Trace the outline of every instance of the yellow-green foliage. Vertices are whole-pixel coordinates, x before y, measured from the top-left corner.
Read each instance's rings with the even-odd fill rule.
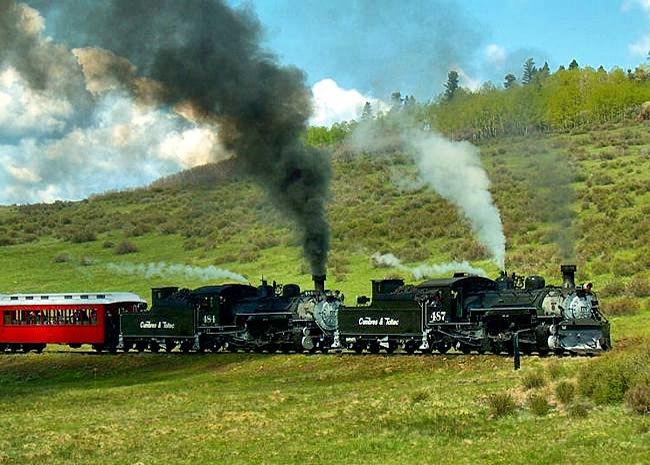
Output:
[[[542,387],[546,384],[546,380],[542,371],[539,370],[532,371],[526,372],[522,378],[522,384],[525,389],[533,389]]]
[[[647,385],[650,380],[650,346],[647,339],[636,339],[631,342],[632,347],[624,351],[617,351],[606,354],[590,363],[580,371],[578,379],[578,386],[581,394],[590,398],[598,404],[620,403],[630,389],[640,385]]]
[[[546,415],[549,411],[551,407],[546,396],[542,393],[538,392],[534,392],[529,395],[528,400],[528,404],[531,411],[536,415],[541,416]]]
[[[490,414],[493,418],[496,418],[513,414],[516,411],[517,405],[512,395],[508,392],[498,392],[490,395],[487,399],[487,403],[489,408]]]

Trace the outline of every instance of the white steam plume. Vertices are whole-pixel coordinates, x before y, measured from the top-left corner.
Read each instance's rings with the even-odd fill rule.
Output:
[[[179,264],[168,264],[163,262],[142,264],[136,264],[135,263],[108,263],[106,266],[108,270],[119,274],[132,275],[138,275],[147,278],[157,277],[182,276],[193,279],[198,279],[204,281],[227,279],[243,282],[247,281],[245,277],[239,274],[213,266],[201,267]]]
[[[481,164],[478,148],[466,141],[454,142],[436,134],[411,133],[407,143],[414,151],[414,158],[421,177],[428,185],[444,198],[458,207],[469,221],[478,239],[490,252],[500,269],[504,269],[505,253],[505,237],[499,210],[494,203],[489,189],[490,181]]]
[[[464,272],[475,275],[486,276],[486,272],[481,268],[474,267],[466,261],[460,262],[452,262],[440,264],[428,265],[421,265],[414,267],[410,267],[403,264],[393,253],[384,254],[376,253],[372,255],[373,263],[378,266],[384,266],[396,268],[402,271],[411,273],[415,279],[420,279],[432,276],[446,275],[455,272]]]
[[[468,142],[454,142],[436,133],[412,129],[413,125],[407,125],[401,122],[402,127],[397,135],[388,135],[374,122],[360,123],[348,141],[353,149],[360,151],[374,151],[401,148],[411,155],[416,165],[420,179],[436,192],[457,207],[468,220],[480,243],[485,246],[500,269],[504,269],[505,255],[505,238],[499,210],[495,205],[489,190],[490,182],[479,158],[479,149]]]

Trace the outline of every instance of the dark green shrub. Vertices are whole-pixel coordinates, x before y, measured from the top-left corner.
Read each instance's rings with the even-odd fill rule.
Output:
[[[633,277],[630,281],[626,287],[626,293],[631,296],[638,297],[646,297],[650,296],[650,279],[643,278],[639,277]]]
[[[526,389],[533,389],[543,387],[546,383],[546,379],[541,371],[530,371],[532,372],[525,373],[522,379],[522,386]]]
[[[598,404],[608,404],[621,402],[630,388],[640,382],[650,382],[650,347],[647,339],[638,339],[633,342],[632,348],[625,352],[610,352],[582,367],[578,375],[578,390],[584,396],[588,397]]]
[[[138,250],[137,246],[133,243],[127,240],[124,240],[117,245],[114,250],[114,253],[118,255],[128,254],[137,252]]]
[[[80,243],[91,242],[96,240],[96,235],[94,231],[82,229],[83,230],[78,230],[74,232],[70,235],[70,242],[75,243]]]
[[[556,385],[555,389],[555,393],[556,397],[562,404],[567,405],[573,400],[575,393],[575,387],[573,383],[566,381],[561,381]]]
[[[545,395],[541,393],[532,393],[528,399],[528,404],[530,409],[535,415],[542,416],[547,414],[550,409],[550,406],[547,399]]]
[[[604,297],[615,296],[619,296],[623,294],[625,290],[625,284],[620,280],[610,280],[605,283],[598,291],[599,295]]]
[[[634,385],[626,394],[625,397],[626,404],[635,412],[641,414],[650,414],[650,383],[646,381]]]
[[[71,260],[71,258],[70,254],[66,253],[61,253],[54,257],[54,262],[57,263],[63,263],[67,262]]]
[[[425,401],[429,399],[430,395],[430,392],[426,390],[422,389],[412,393],[411,398],[412,403],[420,403]]]
[[[487,399],[487,405],[488,405],[491,417],[496,418],[513,414],[517,407],[517,405],[512,395],[506,391],[502,393],[497,393],[490,395]]]
[[[568,412],[571,417],[578,418],[583,418],[587,417],[590,409],[590,406],[587,402],[578,401],[571,404],[568,408]]]
[[[638,314],[640,310],[640,306],[638,300],[628,297],[618,297],[620,298],[606,299],[603,303],[603,312],[608,316],[626,316]]]
[[[112,241],[108,240],[104,242],[103,245],[104,248],[113,248],[115,245]]]

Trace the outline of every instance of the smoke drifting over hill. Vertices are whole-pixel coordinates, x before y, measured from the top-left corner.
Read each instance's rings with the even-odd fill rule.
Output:
[[[129,263],[108,263],[106,266],[109,271],[120,274],[142,276],[148,279],[153,277],[170,278],[176,276],[182,276],[186,278],[208,281],[223,279],[233,280],[241,282],[246,282],[246,278],[239,274],[213,266],[201,267],[179,264],[169,264],[162,262],[156,263],[139,264]]]
[[[218,135],[219,143],[212,139],[211,152],[234,154],[243,169],[264,186],[273,202],[298,224],[305,252],[314,273],[324,273],[329,239],[325,210],[330,174],[329,160],[322,152],[304,146],[301,136],[311,113],[311,95],[302,72],[296,68],[279,66],[274,56],[260,47],[261,26],[248,10],[232,10],[221,0],[182,2],[170,0],[115,0],[103,2],[29,2],[48,18],[48,26],[58,43],[42,38],[44,20],[35,10],[13,2],[6,2],[0,12],[0,24],[7,25],[1,44],[10,44],[0,52],[1,63],[18,72],[31,91],[66,102],[84,124],[65,121],[75,127],[115,128],[94,114],[95,106],[107,97],[127,99],[139,105],[154,105],[168,112],[168,123],[178,127],[177,146],[191,136],[184,131],[203,127],[206,137]],[[147,145],[170,130],[147,130]],[[148,161],[165,160],[173,150],[161,148]],[[37,169],[25,174],[25,178],[39,179],[47,169]],[[61,131],[68,139],[67,125],[54,124],[52,131]],[[62,166],[69,161],[66,157],[54,156]],[[77,112],[88,107],[94,118],[88,118],[88,112]],[[137,153],[137,149],[119,152]],[[106,164],[115,162],[109,157]]]
[[[486,272],[481,268],[474,267],[466,261],[460,262],[452,262],[440,264],[428,265],[421,265],[414,267],[410,267],[402,263],[401,260],[391,253],[385,254],[376,253],[372,255],[373,263],[377,266],[383,266],[395,268],[401,271],[407,272],[413,275],[414,279],[418,280],[428,277],[446,275],[456,272],[463,272],[480,276],[487,276]]]

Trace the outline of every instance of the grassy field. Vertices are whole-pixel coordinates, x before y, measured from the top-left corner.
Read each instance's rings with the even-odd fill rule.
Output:
[[[650,133],[644,125],[628,124],[544,137],[502,139],[481,145],[482,159],[493,183],[492,191],[503,218],[508,244],[507,266],[511,271],[540,273],[552,282],[558,282],[557,267],[565,258],[561,242],[569,239],[579,268],[578,280],[592,279],[611,316],[615,351],[599,359],[524,357],[521,372],[512,371],[512,359],[493,356],[330,356],[223,354],[197,356],[138,354],[99,356],[48,349],[43,355],[0,355],[0,464],[59,464],[366,463],[643,464],[650,458],[650,417],[633,413],[620,398],[631,382],[626,374],[615,378],[604,372],[647,341],[650,334]],[[261,276],[310,287],[310,277],[289,222],[271,206],[260,189],[229,168],[223,172],[195,172],[146,189],[100,195],[86,201],[0,208],[0,289],[3,293],[108,290],[131,290],[149,298],[149,287],[165,285],[197,286],[213,282],[178,274],[149,276],[112,273],[109,264],[181,263],[198,267],[216,266],[240,273],[255,283]],[[406,274],[389,268],[375,268],[369,257],[375,252],[392,252],[411,265],[465,259],[495,275],[497,271],[454,208],[426,189],[401,190],[394,180],[414,175],[414,168],[402,154],[352,156],[339,148],[334,157],[335,174],[329,212],[333,232],[328,284],[352,297],[369,293],[369,279]],[[603,372],[602,382],[620,395],[605,403],[587,392],[587,374]],[[564,381],[576,387],[575,399],[560,401],[556,387]],[[500,394],[515,401],[512,413],[500,415],[495,401]],[[645,374],[650,361],[643,352],[639,372]],[[126,240],[134,250],[128,254],[116,253]],[[532,397],[545,399],[549,411],[534,403]]]
[[[598,405],[581,400],[577,405],[586,405],[584,415],[554,398],[554,387],[564,379],[574,383],[575,374],[594,362],[587,358],[524,358],[521,372],[513,372],[510,358],[493,356],[380,356],[330,355],[326,356],[223,354],[196,356],[141,354],[106,356],[47,352],[40,355],[0,356],[0,429],[0,464],[165,464],[258,463],[262,464],[321,463],[325,464],[433,462],[437,463],[570,464],[585,462],[596,464],[642,464],[650,455],[650,418],[632,414],[622,404]],[[517,404],[513,414],[495,417],[489,406],[491,394],[509,392]],[[534,391],[550,401],[550,410],[543,415],[530,410],[529,399]],[[543,377],[543,385],[527,391],[523,381],[532,374]],[[638,322],[650,324],[650,313],[645,312]]]

